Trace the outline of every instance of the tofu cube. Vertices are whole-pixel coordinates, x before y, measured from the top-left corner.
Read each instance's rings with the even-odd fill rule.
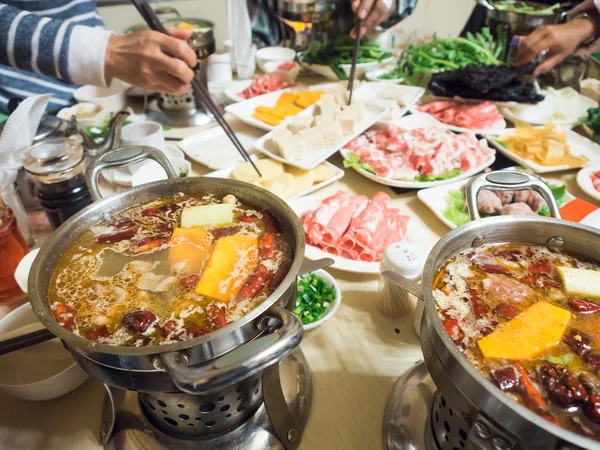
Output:
[[[298,116],[294,117],[289,125],[289,130],[294,134],[298,134],[301,130],[306,129],[311,127],[313,123],[313,117],[308,117]]]
[[[357,120],[362,120],[364,115],[363,110],[364,110],[364,106],[363,102],[357,101],[358,102],[354,102],[350,105],[346,105],[342,106],[342,110],[345,111],[350,111],[353,113]]]
[[[345,135],[346,134],[357,134],[357,119],[355,111],[351,110],[345,110],[336,115],[336,121],[338,121]]]
[[[335,122],[335,118],[332,116],[326,116],[320,115],[315,117],[315,126],[320,126],[334,122]]]
[[[341,111],[341,109],[339,105],[335,104],[321,104],[320,107],[321,115],[329,116],[333,116],[339,112]]]
[[[305,141],[300,135],[292,135],[284,139],[279,148],[279,152],[282,157],[288,159],[301,159],[305,157],[307,152],[306,150],[307,148]]]
[[[318,127],[314,127],[300,131],[299,136],[304,142],[304,148],[307,153],[319,152],[327,149],[326,143],[320,128]]]
[[[274,144],[277,151],[281,152],[281,147],[282,143],[286,142],[289,138],[293,136],[292,132],[285,126],[281,126],[276,128],[272,131],[272,135],[271,139]]]
[[[318,126],[324,138],[327,148],[338,148],[341,144],[343,137],[343,131],[341,126],[338,121],[332,121]]]
[[[330,93],[329,94],[325,94],[321,97],[320,101],[320,105],[338,105],[339,103],[337,99],[338,98],[336,94]]]

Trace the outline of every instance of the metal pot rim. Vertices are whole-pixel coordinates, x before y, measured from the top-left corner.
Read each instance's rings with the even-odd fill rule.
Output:
[[[101,353],[126,356],[144,356],[184,350],[220,337],[232,332],[261,316],[282,297],[289,287],[294,283],[303,261],[305,245],[304,234],[297,231],[303,229],[298,217],[286,202],[265,189],[235,180],[204,177],[188,177],[158,181],[119,191],[88,206],[63,223],[44,243],[35,259],[31,269],[28,281],[28,290],[31,307],[38,318],[45,327],[75,350],[80,349]],[[69,236],[75,224],[106,206],[120,199],[135,199],[139,193],[156,186],[173,185],[170,194],[155,195],[155,199],[186,190],[178,187],[191,183],[195,179],[210,183],[218,183],[256,191],[262,196],[277,204],[285,213],[294,228],[296,236],[296,246],[289,272],[276,290],[259,305],[247,314],[222,328],[200,337],[175,343],[143,347],[128,347],[97,343],[68,331],[58,324],[50,312],[48,300],[40,297],[37,289],[39,274],[48,269],[44,265],[47,256],[53,252],[56,243]],[[140,203],[134,202],[121,209],[125,209]]]
[[[435,275],[434,270],[440,253],[456,235],[462,232],[480,228],[484,231],[506,221],[529,224],[540,223],[553,223],[566,231],[577,232],[585,231],[594,234],[600,239],[600,230],[589,226],[560,219],[528,217],[523,216],[519,217],[500,216],[482,219],[470,222],[454,229],[437,242],[428,255],[423,272],[423,299],[425,303],[425,314],[428,320],[428,325],[433,326],[438,337],[443,342],[446,349],[458,363],[462,370],[466,371],[470,377],[484,387],[488,394],[518,414],[531,423],[560,438],[583,448],[593,448],[600,449],[600,443],[547,421],[524,406],[506,396],[502,391],[476,369],[459,350],[444,328],[436,308],[432,293],[432,286]],[[485,412],[486,408],[483,404],[477,404],[472,397],[465,394],[470,401],[476,404],[478,408]],[[506,242],[520,243],[527,244],[527,242],[507,240]],[[453,381],[459,386],[464,386],[457,380]]]

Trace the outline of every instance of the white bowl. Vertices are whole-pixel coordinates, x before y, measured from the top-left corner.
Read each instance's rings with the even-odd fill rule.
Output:
[[[160,165],[153,161],[147,161],[140,166],[132,175],[132,186],[136,186],[156,181],[168,179],[166,172]],[[169,160],[180,177],[189,176],[191,171],[191,163],[183,158],[169,158]]]
[[[291,82],[295,81],[299,73],[301,68],[298,63],[294,62],[294,66],[291,70],[287,71],[279,69],[278,70],[278,66],[283,63],[280,61],[267,61],[264,65],[264,71],[267,73],[280,74],[286,81]]]
[[[255,55],[257,64],[262,71],[266,73],[265,64],[266,62],[271,61],[281,62],[288,61],[294,61],[296,54],[295,50],[289,48],[283,47],[267,47],[257,50]]]
[[[320,277],[324,280],[327,285],[334,288],[336,292],[336,296],[334,300],[330,304],[325,313],[317,320],[309,324],[302,324],[305,331],[311,330],[321,325],[331,318],[335,314],[341,303],[342,296],[340,287],[335,278],[323,269],[320,269],[311,273],[315,274]]]
[[[365,77],[368,81],[378,82],[382,82],[392,84],[399,84],[404,81],[404,77],[393,79],[383,79],[379,78],[380,76],[391,72],[395,70],[394,66],[393,68],[386,69],[380,68],[366,72]]]
[[[68,352],[62,345],[59,340],[55,340],[43,343],[0,357],[0,389],[16,397],[27,400],[41,401],[56,398],[71,392],[81,385],[90,376],[77,365]],[[25,304],[16,309],[0,320],[0,335],[30,324],[39,323],[29,304]],[[46,377],[33,382],[20,383],[16,380],[10,383],[6,381],[8,373],[13,374],[18,371],[25,373],[36,373],[41,367],[46,373]],[[53,365],[56,370],[52,371]]]
[[[119,80],[113,80],[113,81],[110,87],[106,88],[88,85],[83,86],[74,91],[73,95],[79,104],[85,102],[93,103],[111,111],[118,111],[125,107],[126,101],[126,92],[129,86]]]

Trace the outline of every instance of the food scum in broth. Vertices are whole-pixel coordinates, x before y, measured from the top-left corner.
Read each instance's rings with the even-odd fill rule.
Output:
[[[208,195],[203,197],[191,196],[173,197],[131,208],[87,231],[61,258],[51,280],[49,300],[54,317],[64,328],[90,340],[112,345],[145,346],[169,343],[198,337],[224,326],[249,312],[270,295],[287,274],[291,261],[291,248],[284,240],[277,220],[266,211],[259,211],[240,203],[231,194],[219,199]]]
[[[584,281],[599,275],[600,265],[561,251],[550,250],[545,247],[520,244],[486,245],[463,252],[449,261],[437,275],[433,293],[439,315],[447,332],[466,358],[484,375],[510,396],[545,419],[584,436],[600,440],[600,314],[600,300],[597,296],[598,286]]]

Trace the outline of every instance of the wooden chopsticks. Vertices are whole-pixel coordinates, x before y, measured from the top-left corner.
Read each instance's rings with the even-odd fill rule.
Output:
[[[362,20],[363,19],[359,19],[356,26],[356,38],[354,44],[352,63],[349,78],[348,91],[349,89],[348,105],[350,105],[352,100],[353,88],[354,81],[357,61],[361,38]]]
[[[199,78],[194,77],[192,84],[193,92],[197,102],[205,104],[229,138],[243,158],[251,164],[259,176],[263,177],[260,172],[222,115],[219,109],[212,100],[208,91]],[[131,0],[133,4],[151,29],[167,35],[169,34],[154,11],[150,6],[146,0]]]

